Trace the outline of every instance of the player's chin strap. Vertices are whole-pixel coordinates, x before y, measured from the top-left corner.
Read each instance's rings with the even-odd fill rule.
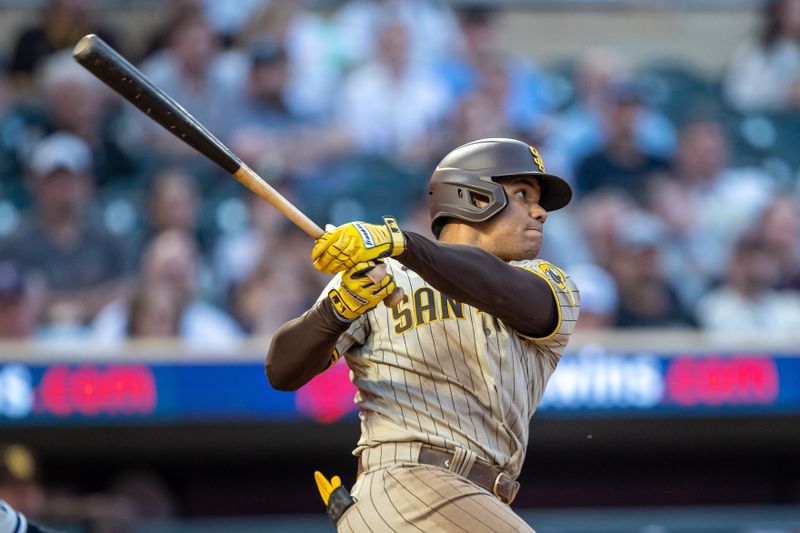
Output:
[[[326,507],[326,513],[335,526],[347,509],[352,506],[355,502],[345,487],[341,485],[341,479],[337,476],[332,477],[330,481],[319,471],[315,471],[314,476],[321,497]]]

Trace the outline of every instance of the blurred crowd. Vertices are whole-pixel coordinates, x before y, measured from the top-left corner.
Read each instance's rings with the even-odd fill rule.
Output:
[[[267,335],[313,302],[326,281],[309,264],[311,241],[272,208],[99,83],[71,58],[71,48],[84,33],[95,32],[113,45],[319,225],[395,214],[404,228],[429,235],[426,184],[436,162],[453,147],[481,137],[514,137],[539,147],[548,171],[565,177],[573,185],[575,200],[546,223],[544,256],[573,275],[583,295],[580,328],[696,327],[714,333],[788,334],[800,329],[800,130],[800,0],[767,0],[758,35],[744,36],[721,77],[668,58],[634,68],[618,50],[587,48],[581,56],[546,65],[536,63],[536,49],[509,51],[500,47],[499,10],[483,7],[458,8],[438,0],[352,0],[321,6],[307,0],[172,1],[156,4],[160,29],[139,39],[143,46],[128,51],[114,28],[97,23],[99,7],[89,0],[48,0],[35,25],[20,28],[0,80],[0,337],[97,340],[112,343],[139,337],[177,337],[201,347],[224,346],[247,335]]]

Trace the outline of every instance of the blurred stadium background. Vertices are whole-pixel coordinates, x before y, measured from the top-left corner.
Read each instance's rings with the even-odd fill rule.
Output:
[[[0,482],[0,495],[35,519],[75,532],[331,531],[312,481],[313,469],[341,474],[347,485],[355,480],[352,448],[359,434],[346,367],[337,366],[295,394],[272,391],[263,375],[263,356],[272,331],[312,303],[325,282],[308,264],[311,241],[229,177],[192,153],[91,78],[65,52],[85,33],[96,32],[113,44],[319,224],[396,214],[404,227],[428,234],[424,187],[436,161],[451,148],[476,137],[513,136],[539,146],[547,168],[572,182],[577,200],[548,220],[544,255],[573,275],[582,291],[583,307],[577,333],[533,421],[531,444],[515,507],[541,532],[800,532],[800,152],[800,0],[514,0],[500,1],[368,0],[1,0],[0,5]]]

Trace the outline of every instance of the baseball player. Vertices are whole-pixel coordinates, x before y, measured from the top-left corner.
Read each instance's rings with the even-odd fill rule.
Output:
[[[306,314],[283,325],[273,338],[266,360],[267,377],[276,389],[295,390],[344,355],[356,388],[362,434],[354,453],[358,458],[358,477],[345,506],[327,502],[341,480],[319,480],[320,490],[339,531],[533,531],[510,507],[520,485],[516,482],[527,450],[529,423],[574,327],[579,308],[579,292],[563,270],[537,257],[542,244],[543,226],[550,212],[565,206],[571,200],[571,189],[563,179],[547,173],[535,148],[513,139],[483,139],[458,147],[443,158],[430,179],[429,194],[434,240],[400,229],[394,219],[386,216],[382,225],[353,222],[332,229],[317,240],[312,252],[315,267],[323,272],[337,274],[318,301]],[[401,304],[392,309],[378,305],[396,286],[405,290]],[[364,272],[383,261],[388,274],[376,285],[364,277]]]

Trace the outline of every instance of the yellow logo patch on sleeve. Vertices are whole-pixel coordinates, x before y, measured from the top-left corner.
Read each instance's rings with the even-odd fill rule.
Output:
[[[575,306],[575,301],[573,293],[566,281],[567,276],[557,267],[548,262],[544,261],[537,265],[539,269],[545,277],[547,279],[554,285],[563,291],[567,297],[571,305]]]

